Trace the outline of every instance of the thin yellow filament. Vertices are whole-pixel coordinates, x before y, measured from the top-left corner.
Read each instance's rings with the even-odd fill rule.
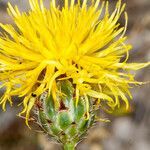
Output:
[[[142,84],[142,82],[135,81],[133,75],[128,71],[133,70],[138,70],[149,65],[150,63],[127,63],[129,56],[129,51],[131,50],[132,46],[126,43],[125,33],[127,29],[128,19],[127,13],[125,11],[125,4],[122,4],[122,0],[118,0],[114,11],[110,15],[109,8],[109,2],[102,2],[99,0],[93,0],[89,1],[85,0],[82,1],[78,0],[76,4],[74,0],[63,0],[64,4],[62,9],[57,5],[56,0],[50,0],[50,8],[46,8],[44,5],[43,0],[29,0],[31,10],[28,12],[20,12],[16,5],[14,8],[9,2],[7,11],[14,21],[15,27],[13,25],[0,23],[0,26],[6,33],[1,32],[0,39],[0,81],[2,84],[0,88],[6,88],[4,95],[1,98],[0,103],[4,111],[7,101],[12,104],[11,96],[24,97],[22,104],[24,108],[20,114],[21,115],[26,113],[26,124],[28,125],[31,110],[34,105],[36,99],[32,97],[32,93],[36,93],[37,99],[44,91],[48,91],[48,96],[52,94],[56,107],[59,107],[59,102],[57,99],[56,92],[59,92],[56,86],[57,82],[61,80],[72,79],[72,82],[75,86],[76,107],[82,95],[85,99],[86,103],[87,118],[89,114],[89,96],[95,99],[99,99],[97,105],[101,105],[102,99],[112,110],[120,106],[122,100],[125,104],[127,109],[129,108],[128,95],[132,98],[130,91],[131,84]],[[125,18],[125,26],[120,26],[119,19],[124,12]],[[122,61],[123,56],[126,56],[126,60]]]

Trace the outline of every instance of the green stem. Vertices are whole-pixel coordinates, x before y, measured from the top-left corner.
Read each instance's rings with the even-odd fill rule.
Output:
[[[63,145],[64,150],[75,150],[75,145],[77,144],[71,143],[67,143]]]

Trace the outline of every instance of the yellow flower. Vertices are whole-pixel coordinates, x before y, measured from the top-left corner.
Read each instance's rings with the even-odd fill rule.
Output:
[[[0,101],[4,110],[7,100],[12,104],[11,96],[24,97],[22,104],[24,108],[20,115],[26,112],[26,122],[28,125],[29,114],[35,102],[37,97],[41,95],[44,91],[49,91],[48,93],[54,96],[56,108],[60,105],[56,97],[57,88],[55,83],[59,80],[71,79],[75,87],[76,102],[78,103],[79,96],[84,96],[88,104],[87,96],[99,99],[101,105],[101,100],[105,101],[108,106],[113,109],[120,105],[120,100],[123,100],[126,104],[127,110],[129,106],[127,96],[128,95],[132,97],[129,90],[131,84],[141,84],[134,80],[134,76],[128,70],[137,70],[148,65],[150,63],[131,63],[129,64],[126,62],[128,58],[128,53],[131,48],[131,45],[125,44],[127,37],[124,36],[127,28],[127,13],[124,12],[125,4],[121,4],[121,0],[117,2],[115,10],[109,15],[109,2],[100,2],[100,0],[86,0],[75,2],[75,0],[64,0],[64,6],[61,8],[56,5],[56,0],[50,0],[50,8],[45,8],[42,0],[29,0],[31,10],[27,12],[20,12],[16,6],[14,7],[8,2],[8,12],[14,21],[14,25],[6,24],[0,24],[1,28],[6,32],[1,32],[0,39],[0,80],[2,83],[0,88],[5,87],[6,90]],[[122,27],[118,21],[123,12],[125,16],[125,25]],[[121,59],[126,56],[125,60]]]

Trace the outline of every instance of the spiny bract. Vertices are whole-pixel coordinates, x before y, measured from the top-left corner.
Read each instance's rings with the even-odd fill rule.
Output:
[[[8,12],[14,21],[14,25],[6,24],[0,24],[1,28],[6,32],[1,32],[0,39],[0,80],[2,83],[0,88],[6,88],[5,92],[1,99],[2,108],[5,110],[6,101],[8,101],[12,104],[11,96],[24,97],[22,104],[24,108],[20,115],[26,112],[26,122],[28,125],[29,114],[36,101],[36,97],[39,97],[44,91],[48,91],[48,95],[52,94],[56,108],[58,108],[60,104],[55,93],[59,90],[56,85],[56,81],[70,79],[75,87],[76,106],[81,96],[85,97],[85,100],[89,96],[100,100],[104,100],[109,107],[114,109],[115,107],[120,105],[120,99],[126,103],[126,107],[128,108],[128,100],[126,96],[127,95],[131,96],[129,89],[131,84],[141,84],[138,82],[134,81],[134,76],[127,70],[136,70],[144,67],[148,65],[148,63],[142,63],[138,64],[134,63],[127,64],[128,52],[131,48],[131,45],[125,44],[127,38],[124,36],[127,26],[127,14],[124,12],[125,4],[121,4],[121,0],[117,2],[115,10],[110,15],[109,10],[109,2],[100,2],[100,0],[84,0],[75,2],[75,0],[63,0],[65,4],[61,7],[56,4],[56,0],[50,0],[50,7],[46,8],[43,3],[43,0],[29,0],[31,9],[27,12],[20,12],[16,6],[14,7],[8,2]],[[118,21],[122,13],[125,14],[125,25],[123,28]],[[122,58],[125,56],[127,57],[123,62]]]
[[[77,143],[86,135],[89,128],[94,124],[95,120],[95,116],[93,104],[91,104],[89,110],[90,110],[89,117],[86,112],[87,112],[86,102],[85,98],[81,96],[77,106],[76,107],[76,102],[74,99],[74,88],[70,81],[66,80],[62,81],[58,81],[57,84],[57,88],[62,91],[58,93],[57,94],[58,100],[60,101],[61,105],[59,109],[60,110],[55,110],[54,102],[52,96],[47,97],[47,92],[43,93],[39,99],[40,108],[38,104],[36,108],[37,120],[38,124],[39,124],[45,133],[54,139],[58,142],[63,144],[64,145],[71,145],[76,146]],[[90,99],[89,96],[88,99]]]

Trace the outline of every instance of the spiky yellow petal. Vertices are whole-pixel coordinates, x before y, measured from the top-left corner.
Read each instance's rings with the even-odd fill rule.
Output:
[[[129,52],[132,46],[126,43],[127,37],[124,36],[127,28],[127,22],[128,18],[125,9],[125,4],[121,4],[121,0],[118,0],[115,10],[110,15],[109,10],[109,2],[100,2],[100,0],[93,0],[89,1],[85,0],[75,3],[75,0],[64,0],[64,6],[61,8],[57,7],[56,0],[50,0],[50,8],[45,8],[42,0],[29,0],[31,10],[28,12],[20,12],[18,8],[8,3],[8,13],[14,19],[15,26],[8,24],[0,24],[0,26],[6,33],[2,32],[0,38],[0,80],[2,83],[2,87],[6,87],[6,91],[0,102],[4,110],[7,100],[11,102],[11,97],[15,95],[20,97],[24,97],[23,104],[24,109],[21,113],[26,113],[26,123],[28,124],[29,115],[30,111],[34,105],[36,98],[46,91],[54,97],[56,107],[59,107],[56,94],[58,90],[55,83],[59,80],[72,79],[72,82],[75,86],[76,105],[78,104],[79,96],[84,96],[87,104],[87,113],[89,108],[89,102],[87,96],[99,99],[99,105],[103,99],[108,106],[113,109],[117,106],[120,107],[120,99],[124,101],[128,110],[129,105],[127,95],[132,97],[129,90],[131,84],[138,84],[138,82],[134,80],[134,76],[128,70],[137,70],[147,66],[149,63],[127,63]],[[123,12],[125,16],[125,25],[122,27],[118,21]],[[121,60],[126,55],[126,59],[123,61]]]

